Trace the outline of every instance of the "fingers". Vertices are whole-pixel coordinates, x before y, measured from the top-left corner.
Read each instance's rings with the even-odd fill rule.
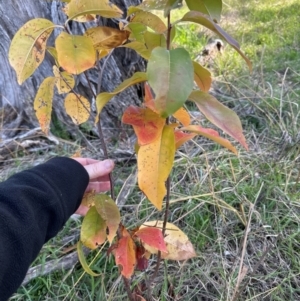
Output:
[[[92,164],[97,162],[101,162],[100,161],[95,159],[87,158],[75,157],[77,158],[71,158],[73,159],[80,163],[80,164],[84,166],[87,165]]]
[[[106,181],[108,182],[91,182],[89,183],[87,188],[86,190],[87,192],[91,191],[95,191],[96,193],[101,192],[107,191],[110,190],[110,182]]]
[[[107,175],[111,172],[114,167],[114,162],[111,160],[106,160],[102,161],[97,161],[94,163],[89,164],[84,166],[89,175],[90,180],[100,177],[106,176]],[[79,161],[78,162],[82,164],[84,164]]]

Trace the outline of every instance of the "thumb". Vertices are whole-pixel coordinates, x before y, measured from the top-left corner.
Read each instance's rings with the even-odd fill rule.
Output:
[[[84,167],[89,175],[90,180],[103,176],[104,176],[110,173],[114,167],[114,162],[111,160],[106,160],[102,161],[83,166]]]

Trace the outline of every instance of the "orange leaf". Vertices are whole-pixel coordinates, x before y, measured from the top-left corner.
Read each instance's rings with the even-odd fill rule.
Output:
[[[191,123],[190,116],[186,110],[183,107],[181,108],[174,113],[173,116],[174,117],[179,121],[185,126],[187,126]]]
[[[114,28],[103,26],[98,26],[100,27],[95,27],[88,29],[85,33],[86,36],[90,37],[93,43],[95,49],[99,50],[106,49],[112,49],[117,47],[121,45],[128,39],[129,33],[128,31],[122,31]]]
[[[155,98],[148,83],[146,82],[144,85],[145,93],[144,100],[145,104],[147,103]]]
[[[173,165],[175,150],[175,141],[173,128],[169,126],[165,126],[160,138],[149,144],[141,146],[138,153],[138,183],[139,187],[145,194],[153,205],[159,210],[161,211],[163,199],[166,193],[165,181],[167,180]]]
[[[122,268],[121,274],[126,278],[130,278],[133,274],[136,263],[136,248],[134,242],[129,234],[125,228],[122,232],[126,234],[119,240],[117,248],[115,250],[115,258],[116,264],[121,266]]]
[[[166,253],[168,252],[165,244],[161,229],[160,229],[153,227],[146,227],[138,230],[135,234],[135,236],[139,237],[143,244],[144,243],[156,249]]]
[[[137,136],[139,145],[145,145],[150,143],[156,140],[160,137],[165,123],[165,119],[160,117],[158,114],[147,108],[141,108],[133,106],[129,106],[125,111],[122,118],[123,123],[132,125]]]
[[[175,131],[175,145],[177,150],[182,144],[183,144],[187,141],[188,141],[194,138],[197,134],[194,133],[190,134],[185,133],[180,131]]]

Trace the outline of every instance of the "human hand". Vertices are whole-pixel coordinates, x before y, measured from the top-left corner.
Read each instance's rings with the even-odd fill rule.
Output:
[[[101,192],[108,191],[110,188],[109,173],[113,170],[114,166],[114,162],[111,160],[107,160],[101,161],[93,159],[87,158],[72,158],[81,164],[86,170],[89,175],[90,181],[87,187],[86,192],[95,191],[96,193]],[[85,215],[89,209],[88,207],[81,205],[80,206],[75,213],[81,215]]]

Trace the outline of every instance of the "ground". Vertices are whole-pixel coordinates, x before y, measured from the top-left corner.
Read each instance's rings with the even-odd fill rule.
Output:
[[[226,0],[221,25],[240,42],[242,49],[253,63],[253,72],[249,73],[245,62],[227,45],[223,54],[217,58],[212,68],[214,76],[214,92],[219,100],[237,112],[241,119],[249,147],[249,152],[238,146],[239,152],[237,156],[207,140],[198,138],[185,146],[178,152],[171,178],[172,188],[170,213],[170,220],[185,231],[194,244],[198,257],[183,263],[169,261],[163,265],[153,290],[153,300],[220,300],[224,301],[251,300],[300,300],[300,220],[299,215],[300,207],[300,50],[299,19],[300,3],[296,0],[281,1],[277,0],[257,1]],[[78,264],[73,264],[70,270],[60,270],[35,278],[18,290],[11,300],[128,300],[113,260],[103,252],[94,251],[87,258],[94,263],[91,268],[101,276],[94,278],[86,274]],[[69,221],[61,233],[44,247],[33,266],[65,256],[68,247],[76,242],[80,221],[74,219]],[[136,223],[161,217],[146,200],[136,187],[131,193],[122,209],[123,222],[128,226],[134,227]],[[55,155],[69,155],[77,150],[76,143],[62,143],[46,154],[36,155],[16,154],[20,157],[9,160],[1,175],[3,179],[15,172]],[[194,25],[179,28],[176,44],[185,45],[195,58],[208,39],[207,32]],[[114,176],[118,190],[135,167],[134,159],[118,163]],[[154,258],[147,273],[137,273],[133,283],[146,280],[145,275],[153,273]],[[189,111],[194,111],[193,107],[188,105]],[[176,11],[174,18],[181,13]]]

